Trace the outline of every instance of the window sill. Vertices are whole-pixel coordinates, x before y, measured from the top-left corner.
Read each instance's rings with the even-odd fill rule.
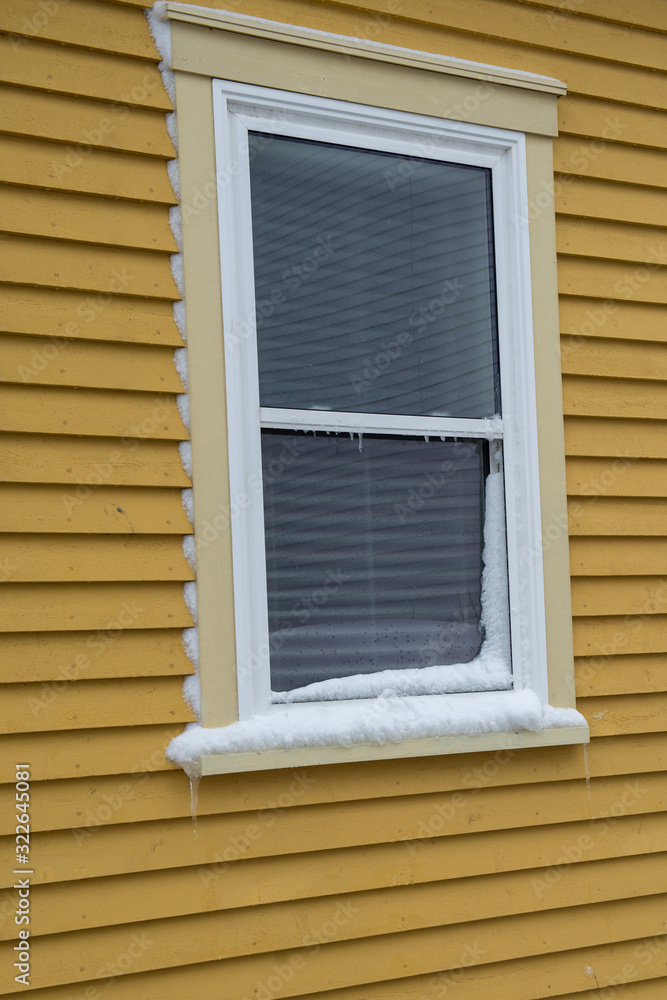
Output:
[[[192,776],[423,756],[584,743],[589,742],[589,730],[583,717],[573,709],[559,709],[541,705],[534,692],[524,691],[365,700],[311,704],[273,705],[267,714],[217,729],[207,729],[195,724],[171,742],[166,755]]]

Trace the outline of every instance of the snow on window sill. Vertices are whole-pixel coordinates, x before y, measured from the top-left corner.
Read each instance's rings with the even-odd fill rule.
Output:
[[[588,727],[582,715],[574,709],[562,709],[542,705],[532,690],[432,696],[397,697],[390,692],[372,700],[274,705],[265,714],[221,728],[207,729],[192,723],[167,748],[167,758],[183,768],[192,778],[203,774],[291,767],[352,761],[492,750],[501,748],[589,742]]]

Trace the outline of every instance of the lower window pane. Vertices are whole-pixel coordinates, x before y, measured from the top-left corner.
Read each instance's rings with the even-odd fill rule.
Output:
[[[485,443],[471,440],[459,442],[376,435],[358,437],[263,430],[262,436],[265,520],[272,690],[288,691],[319,681],[381,671],[471,662],[479,653],[482,641],[481,590],[484,507]]]

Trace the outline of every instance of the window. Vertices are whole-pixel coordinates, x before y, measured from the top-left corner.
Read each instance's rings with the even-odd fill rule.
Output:
[[[559,374],[542,344],[554,341],[553,213],[528,226],[530,193],[549,170],[555,82],[487,67],[472,91],[476,122],[424,112],[423,83],[442,73],[455,92],[470,64],[345,40],[243,17],[167,6],[174,24],[176,78],[192,409],[203,722],[199,751],[209,771],[586,740],[586,729],[574,712],[566,534],[543,561],[542,526],[564,502]],[[389,60],[398,68],[392,91],[383,86]],[[218,40],[201,31],[204,25],[222,27]],[[356,71],[361,82],[353,101],[347,99]],[[224,324],[214,319],[218,292]],[[500,114],[496,93],[509,91]],[[523,117],[539,135],[517,127]],[[217,78],[223,64],[233,80]]]

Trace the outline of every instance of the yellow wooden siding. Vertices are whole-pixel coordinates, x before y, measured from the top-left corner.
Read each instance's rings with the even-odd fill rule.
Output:
[[[98,295],[90,301],[89,307],[92,311],[104,309],[107,297],[119,294],[174,299],[177,295],[170,269],[169,255],[103,246],[91,247],[85,244],[9,235],[0,243],[0,276],[4,282],[15,284],[33,284],[47,287],[89,291]]]
[[[137,60],[99,52],[94,53],[71,47],[64,48],[24,37],[18,45],[16,37],[0,36],[0,79],[4,83],[52,92],[71,93],[129,105],[172,110],[172,105],[164,90],[158,68]]]
[[[166,165],[158,168],[152,158],[94,148],[90,146],[64,149],[59,143],[6,135],[0,146],[0,182],[12,184],[25,184],[34,187],[78,192],[168,204],[174,204],[176,200],[167,177]]]
[[[557,173],[555,177],[555,202],[557,212],[563,215],[577,216],[581,218],[596,218],[617,220],[649,226],[665,226],[667,222],[667,208],[664,197],[658,192],[650,188],[619,184],[602,180]]]
[[[163,113],[77,97],[6,86],[0,86],[0,129],[13,134],[59,141],[74,147],[62,149],[62,164],[67,167],[68,156],[75,154],[77,146],[127,151],[154,156],[173,156],[173,148],[166,131]]]
[[[662,151],[623,145],[611,141],[592,142],[583,146],[580,140],[562,134],[559,138],[554,150],[554,169],[563,175],[570,176],[587,176],[629,184],[643,185],[662,189],[664,182],[662,165],[664,155]],[[620,206],[619,213],[624,210]]]
[[[74,0],[53,6],[14,0],[0,11],[1,38],[0,206],[8,236],[0,242],[3,405],[0,502],[4,630],[0,635],[5,743],[0,801],[12,803],[13,762],[27,759],[32,769],[34,959],[31,983],[34,1000],[167,1000],[259,997],[341,1000],[518,1000],[596,998],[663,1000],[667,989],[665,948],[667,825],[667,585],[664,581],[667,477],[664,307],[667,297],[664,185],[665,108],[664,11],[651,0],[580,0],[555,6],[545,0],[460,0],[444,5],[347,0],[243,0],[241,12],[560,77],[568,82],[554,154],[558,241],[577,695],[594,737],[587,753],[572,747],[205,778],[198,791],[198,831],[193,830],[189,781],[162,756],[165,745],[194,716],[180,695],[182,678],[194,670],[181,647],[181,630],[193,624],[181,584],[193,577],[180,543],[189,526],[179,492],[189,485],[177,447],[188,436],[174,403],[181,388],[171,351],[182,344],[170,307],[178,295],[170,268],[168,159],[174,154],[163,114],[169,107],[140,0]],[[5,807],[1,840],[0,937],[14,935],[13,816]],[[14,994],[11,940],[2,955],[2,990]]]
[[[182,340],[173,320],[171,302],[115,295],[108,289],[97,297],[82,293],[17,285],[0,286],[0,317],[3,329],[8,332],[41,335],[58,340],[68,338],[182,346]],[[45,344],[44,356],[52,345]]]
[[[100,637],[94,632],[79,631],[50,633],[36,632],[8,632],[0,634],[0,656],[7,665],[2,678],[2,683],[23,682],[49,682],[43,690],[55,694],[67,689],[67,685],[79,679],[167,674],[182,674],[192,672],[193,667],[183,651],[180,632],[176,629],[125,629],[113,636],[113,642],[96,644]],[[143,556],[146,544],[144,539],[128,539],[123,546],[128,550],[138,549]],[[180,542],[173,538],[173,561],[178,564],[180,553]],[[108,550],[116,539],[99,537],[97,543],[104,541]],[[137,564],[133,564],[131,572],[137,574]],[[82,538],[82,544],[89,544],[88,539]],[[183,575],[189,574],[189,568],[185,567]],[[70,541],[58,538],[59,543]],[[25,544],[21,537],[19,544]]]
[[[91,488],[91,497],[99,486],[105,484],[141,486],[189,486],[190,482],[182,467],[176,443],[171,441],[144,441],[138,435],[134,425],[128,424],[123,430],[123,436],[118,438],[93,437],[89,438],[52,436],[46,439],[36,434],[5,434],[0,441],[0,459],[5,479],[10,482],[39,483],[61,483],[72,490],[60,489],[60,503],[65,511],[78,509],[80,498],[87,496],[87,487]]]
[[[14,382],[26,384],[53,385],[152,392],[182,393],[183,386],[175,368],[171,363],[174,349],[139,345],[98,343],[61,338],[57,340],[0,334],[0,354],[3,360],[3,375],[9,383]]]
[[[105,201],[99,198],[39,191],[35,189],[0,184],[0,210],[5,231],[50,239],[62,239],[154,250],[177,252],[177,248],[162,206],[121,200]]]
[[[100,3],[95,0],[72,0],[67,4],[62,4],[53,13],[50,8],[40,17],[31,0],[13,0],[3,11],[0,25],[2,29],[18,36],[34,37],[60,43],[68,43],[88,49],[148,59],[150,65],[159,60],[152,39],[145,29],[142,10],[126,10],[120,5]]]
[[[14,781],[14,762],[25,756],[29,757],[34,780],[44,781],[72,776],[100,775],[108,773],[136,773],[137,769],[146,773],[171,767],[164,757],[164,749],[175,734],[181,730],[181,725],[159,723],[154,725],[70,730],[66,735],[57,730],[29,734],[23,733],[6,735],[3,739],[7,757],[0,763],[3,781]],[[38,700],[53,699],[62,688],[62,677],[56,685],[48,686],[37,693]],[[154,648],[154,654],[160,655],[161,650],[159,645]],[[180,643],[180,629],[174,641]],[[166,667],[174,661],[162,661]],[[182,672],[186,674],[188,667],[184,665]]]
[[[89,451],[87,461],[81,461],[77,470],[80,477],[67,486],[16,483],[0,485],[0,529],[4,532],[67,532],[122,534],[186,533],[191,529],[182,504],[181,491],[176,489],[155,490],[151,486],[163,484],[154,478],[148,487],[100,485],[114,482],[114,477],[108,475],[107,462],[100,469]],[[172,462],[174,472],[178,472],[175,456]]]

